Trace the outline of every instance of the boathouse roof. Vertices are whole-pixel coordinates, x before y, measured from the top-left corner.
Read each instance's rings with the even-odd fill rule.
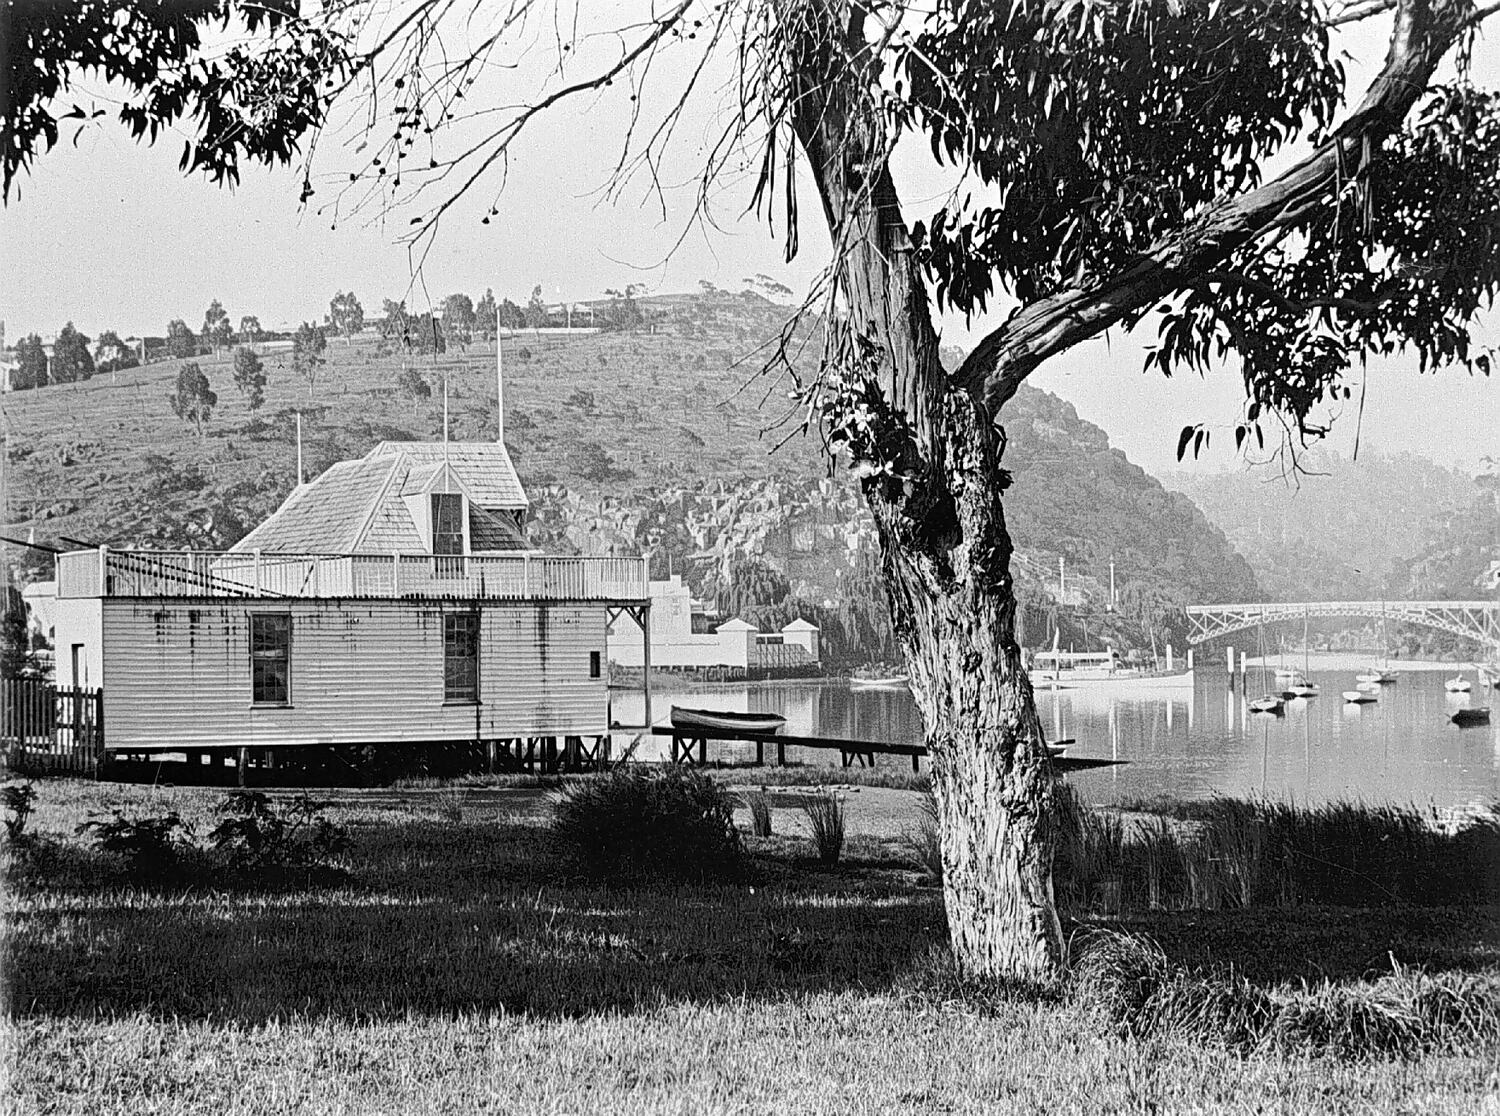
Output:
[[[426,553],[433,551],[430,505],[425,497],[433,493],[455,493],[464,496],[468,553],[520,550],[526,545],[517,520],[529,504],[504,446],[498,443],[448,443],[381,442],[363,458],[334,464],[315,480],[296,487],[279,509],[232,548],[235,552],[252,550],[357,554]]]

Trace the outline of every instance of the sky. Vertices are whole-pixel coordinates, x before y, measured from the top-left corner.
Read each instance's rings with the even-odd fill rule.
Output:
[[[71,319],[84,333],[163,334],[168,319],[181,317],[197,328],[210,299],[219,298],[234,321],[251,312],[270,328],[322,317],[334,292],[354,289],[371,317],[389,296],[420,310],[455,291],[524,300],[539,283],[548,302],[588,299],[633,282],[659,292],[694,290],[701,279],[737,291],[746,277],[766,273],[801,294],[825,265],[830,247],[810,195],[804,197],[801,252],[788,264],[781,241],[764,222],[747,213],[750,178],[730,176],[714,198],[715,229],[691,225],[691,182],[728,95],[711,85],[684,122],[663,204],[638,185],[615,201],[600,200],[626,116],[623,98],[611,94],[567,106],[515,151],[503,189],[459,204],[418,268],[401,236],[408,230],[404,212],[382,221],[320,212],[355,157],[328,139],[315,166],[319,191],[310,207],[299,206],[299,174],[248,167],[238,188],[226,189],[179,173],[180,134],[151,147],[137,145],[117,124],[89,128],[40,158],[0,216],[0,312],[9,342],[32,330],[49,337]],[[1244,397],[1236,371],[1223,367],[1204,376],[1144,374],[1141,340],[1118,332],[1048,362],[1030,382],[1068,400],[1132,459],[1155,474],[1176,469],[1176,433],[1184,424],[1203,421],[1223,433],[1194,469],[1240,468],[1229,431]],[[1354,448],[1417,452],[1468,470],[1500,452],[1500,379],[1472,377],[1459,369],[1418,376],[1411,360],[1373,364],[1366,376],[1363,420],[1349,407],[1327,444],[1347,456]],[[937,206],[944,182],[916,159],[905,159],[899,177],[910,220]],[[966,347],[998,322],[942,319],[943,343]],[[1382,28],[1373,21],[1344,44],[1357,57],[1380,57]],[[1500,50],[1482,43],[1479,72],[1500,72]],[[81,83],[78,91],[108,104],[109,89]],[[500,213],[486,226],[478,218],[493,199]],[[516,91],[496,86],[491,92],[498,100]],[[522,81],[523,68],[498,80]]]

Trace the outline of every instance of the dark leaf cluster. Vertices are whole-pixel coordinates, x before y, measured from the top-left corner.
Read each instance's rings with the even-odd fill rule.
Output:
[[[940,303],[967,313],[983,309],[996,284],[1026,302],[1062,287],[1116,269],[1221,193],[1251,188],[1260,182],[1260,160],[1305,129],[1326,130],[1340,102],[1344,72],[1331,57],[1323,7],[1308,0],[1148,0],[1135,3],[945,1],[896,57],[893,82],[896,124],[925,132],[935,158],[965,168],[985,187],[980,196],[958,199],[912,230]]]
[[[300,137],[320,121],[331,98],[353,66],[347,39],[326,27],[301,19],[296,0],[155,0],[127,5],[68,1],[7,3],[0,10],[0,34],[6,94],[0,140],[3,151],[4,196],[8,199],[13,179],[42,150],[56,145],[64,121],[77,120],[82,127],[106,114],[104,109],[55,104],[77,73],[96,73],[125,87],[128,95],[118,114],[133,136],[154,142],[167,129],[194,122],[196,135],[184,145],[183,170],[204,170],[217,182],[238,182],[240,161],[287,162],[297,153]],[[252,38],[217,57],[203,51],[203,36],[231,26],[242,27]]]

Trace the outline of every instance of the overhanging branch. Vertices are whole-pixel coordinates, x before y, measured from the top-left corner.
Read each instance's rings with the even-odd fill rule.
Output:
[[[1181,231],[1160,241],[1127,268],[1084,285],[1068,288],[1023,307],[981,341],[954,375],[956,382],[996,413],[1038,366],[1054,355],[1095,336],[1179,290],[1199,283],[1255,239],[1288,228],[1310,211],[1324,207],[1348,167],[1361,165],[1361,150],[1375,147],[1398,128],[1428,87],[1439,62],[1475,19],[1500,8],[1500,1],[1477,6],[1462,0],[1400,0],[1385,64],[1362,101],[1338,129],[1306,158],[1271,182],[1245,194],[1219,200]]]

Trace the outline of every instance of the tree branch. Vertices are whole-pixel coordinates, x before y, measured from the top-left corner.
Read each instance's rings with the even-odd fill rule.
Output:
[[[1113,275],[1067,289],[1023,307],[979,343],[955,374],[956,382],[982,400],[993,415],[1013,396],[1021,383],[1045,360],[1098,334],[1178,290],[1197,284],[1244,246],[1265,235],[1289,228],[1304,216],[1325,206],[1349,166],[1359,166],[1366,143],[1373,149],[1397,129],[1426,90],[1441,59],[1474,18],[1476,8],[1466,0],[1401,0],[1384,66],[1358,107],[1313,153],[1273,181],[1246,194],[1219,200],[1177,234],[1162,239],[1132,264]]]

